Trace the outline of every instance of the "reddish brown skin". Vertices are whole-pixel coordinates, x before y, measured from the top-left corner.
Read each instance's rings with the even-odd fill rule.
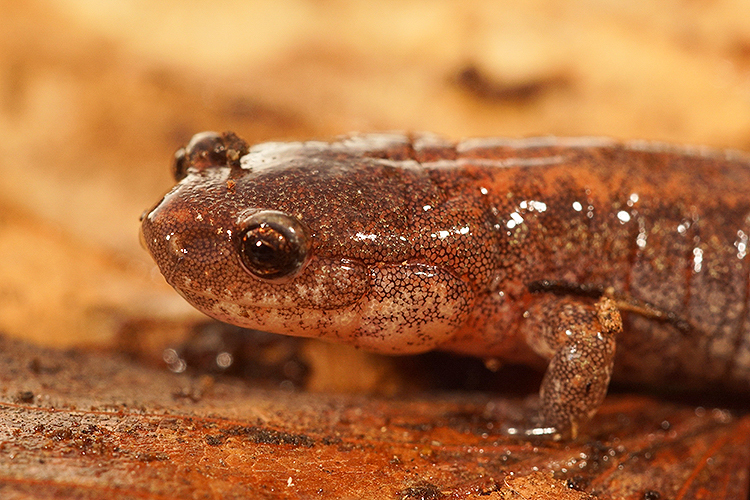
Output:
[[[750,227],[750,158],[740,153],[640,143],[621,144],[599,139],[470,140],[455,144],[430,136],[376,135],[345,138],[331,143],[261,144],[251,148],[229,133],[198,137],[181,153],[177,168],[180,181],[143,219],[142,238],[169,283],[197,308],[221,320],[248,327],[351,343],[380,352],[411,353],[437,349],[535,364],[551,361],[540,393],[545,424],[573,435],[595,412],[606,393],[614,361],[616,379],[665,387],[750,389],[749,270],[746,248]],[[278,210],[300,221],[310,238],[306,266],[292,278],[270,283],[248,273],[239,260],[237,237],[247,216],[260,210]]]

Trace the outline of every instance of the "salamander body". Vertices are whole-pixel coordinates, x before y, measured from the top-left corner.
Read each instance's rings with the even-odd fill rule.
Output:
[[[178,152],[175,167],[178,183],[142,220],[142,238],[168,282],[196,308],[222,321],[266,331],[350,343],[372,351],[401,354],[437,349],[539,365],[549,363],[541,391],[544,421],[573,435],[595,412],[606,393],[612,371],[620,380],[661,386],[716,387],[742,391],[750,390],[750,260],[747,256],[750,231],[750,157],[739,153],[641,143],[620,144],[602,139],[472,139],[454,144],[433,136],[385,134],[346,137],[335,142],[269,143],[249,147],[233,134],[202,133]]]

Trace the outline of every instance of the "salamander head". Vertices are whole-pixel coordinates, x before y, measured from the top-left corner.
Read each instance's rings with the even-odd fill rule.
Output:
[[[447,270],[424,262],[414,251],[415,199],[420,208],[436,194],[423,170],[383,160],[382,149],[403,147],[406,139],[399,136],[378,136],[336,143],[266,143],[250,148],[233,134],[196,134],[187,147],[177,152],[174,171],[178,184],[142,219],[141,238],[168,282],[195,307],[214,318],[245,327],[292,335],[328,338],[383,352],[421,352],[445,342],[466,319],[472,294],[465,283]]]

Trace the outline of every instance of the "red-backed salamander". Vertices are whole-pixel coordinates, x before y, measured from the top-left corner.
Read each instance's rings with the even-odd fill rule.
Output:
[[[664,387],[713,388],[750,392],[750,260],[747,256],[750,231],[750,157],[741,153],[633,142],[624,144],[595,138],[471,139],[453,143],[428,135],[379,134],[346,137],[334,142],[265,143],[251,147],[232,133],[201,133],[175,155],[176,186],[142,219],[142,239],[169,283],[195,307],[220,321],[270,332],[345,342],[380,353],[409,354],[435,349],[548,367],[540,391],[543,422],[560,433],[576,436],[581,425],[593,416],[606,394],[613,370],[615,379]]]

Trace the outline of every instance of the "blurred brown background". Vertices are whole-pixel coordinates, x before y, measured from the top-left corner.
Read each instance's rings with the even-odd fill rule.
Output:
[[[586,0],[338,1],[334,0],[182,1],[2,0],[0,28],[0,291],[0,332],[52,346],[110,346],[130,331],[179,336],[186,324],[200,317],[167,286],[138,242],[138,217],[173,185],[168,172],[172,152],[202,129],[233,130],[248,141],[325,138],[352,131],[427,130],[456,139],[467,136],[600,135],[750,149],[750,12],[746,0]]]

